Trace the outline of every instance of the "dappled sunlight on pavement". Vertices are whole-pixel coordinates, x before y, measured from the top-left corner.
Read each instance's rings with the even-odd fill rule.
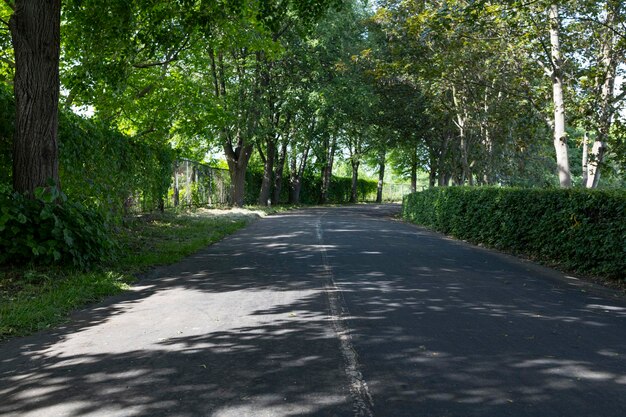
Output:
[[[398,208],[387,206],[354,206],[343,208],[318,208],[270,216],[174,266],[158,268],[138,283],[132,291],[77,313],[66,326],[27,338],[16,339],[0,345],[0,415],[62,416],[347,416],[364,415],[387,416],[622,416],[626,401],[626,301],[542,267],[455,241],[389,218]]]

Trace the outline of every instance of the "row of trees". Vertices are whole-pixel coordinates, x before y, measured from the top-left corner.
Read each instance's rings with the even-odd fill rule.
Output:
[[[13,189],[32,195],[35,188],[58,182],[57,107],[89,108],[97,118],[138,139],[148,142],[168,141],[188,157],[201,158],[216,145],[223,151],[232,178],[232,202],[243,205],[245,175],[252,157],[261,160],[264,174],[258,203],[277,202],[285,183],[290,186],[290,201],[297,202],[305,171],[321,176],[320,202],[326,199],[335,159],[344,157],[352,168],[354,201],[359,170],[364,163],[378,168],[380,198],[386,165],[408,176],[416,189],[418,170],[428,171],[431,185],[465,184],[546,185],[558,177],[561,187],[572,186],[572,161],[580,154],[579,182],[588,187],[597,187],[601,171],[611,178],[622,176],[626,159],[620,108],[624,94],[616,83],[624,69],[626,38],[624,7],[619,0],[563,2],[382,0],[374,4],[357,0],[225,0],[217,2],[208,0],[65,0],[4,0],[0,7],[0,80],[14,85],[16,105],[16,131],[13,143]]]
[[[616,80],[623,80],[626,56],[626,9],[620,0],[559,1],[440,1],[384,0],[372,18],[372,29],[381,35],[383,53],[377,53],[375,65],[379,79],[406,86],[425,96],[427,114],[418,132],[416,150],[422,150],[424,158],[421,165],[430,171],[431,184],[446,185],[450,180],[457,184],[507,184],[540,185],[547,180],[550,184],[555,170],[561,187],[572,186],[572,172],[577,171],[578,184],[591,188],[598,187],[601,171],[618,180],[624,176],[624,156],[623,101],[626,90]],[[548,148],[547,137],[552,137],[553,149]]]

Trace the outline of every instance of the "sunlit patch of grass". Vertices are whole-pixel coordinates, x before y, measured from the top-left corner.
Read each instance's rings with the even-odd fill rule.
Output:
[[[171,213],[146,216],[129,219],[119,231],[120,252],[114,262],[100,266],[90,271],[81,271],[70,268],[18,268],[0,270],[0,340],[12,337],[25,335],[54,326],[66,320],[70,312],[91,303],[126,290],[134,279],[134,275],[153,266],[174,263],[244,227],[254,219],[274,211],[266,210],[208,210],[200,209],[192,212],[175,214]]]
[[[248,224],[256,215],[241,216],[229,215],[210,217],[194,215],[165,215],[165,218],[151,219],[137,219],[123,232],[121,237],[123,253],[118,262],[122,267],[135,272],[151,266],[173,263],[233,233]]]
[[[130,276],[110,271],[98,271],[86,272],[67,270],[46,271],[26,270],[20,278],[9,279],[7,272],[0,276],[2,287],[8,289],[0,294],[0,339],[12,336],[24,335],[47,328],[64,320],[69,312],[88,303],[100,300],[104,297],[118,293],[128,288],[128,283],[132,280]]]

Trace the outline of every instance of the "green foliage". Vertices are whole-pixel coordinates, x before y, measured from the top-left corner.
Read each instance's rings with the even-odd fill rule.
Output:
[[[59,115],[59,141],[60,177],[63,191],[71,201],[77,201],[89,206],[98,207],[107,215],[112,214],[118,217],[123,213],[125,203],[130,199],[139,200],[142,211],[155,210],[166,195],[171,182],[172,166],[176,154],[168,144],[148,142],[125,135],[101,122],[86,119],[68,111],[61,111]],[[11,148],[14,117],[14,101],[11,93],[6,88],[0,88],[0,184],[10,185],[11,161]]]
[[[128,283],[133,281],[132,274],[154,265],[177,262],[184,257],[216,241],[246,225],[260,214],[256,212],[232,213],[200,211],[177,215],[168,213],[143,217],[127,222],[120,230],[120,242],[124,253],[108,266],[105,262],[102,268],[89,271],[78,271],[73,268],[59,268],[46,266],[24,269],[16,267],[0,271],[0,340],[11,337],[24,335],[50,327],[66,319],[67,313],[86,304],[120,292],[128,288]]]
[[[450,235],[504,250],[522,253],[541,260],[558,263],[567,268],[581,272],[622,279],[626,270],[626,193],[622,190],[605,190],[496,188],[442,187],[411,194],[405,197],[403,203],[403,218]]]
[[[116,214],[120,214],[128,198],[140,199],[142,209],[151,210],[157,207],[160,199],[164,198],[171,182],[172,166],[175,154],[169,146],[144,142],[127,136],[95,121],[85,119],[70,113],[61,113],[59,130],[61,181],[64,190],[71,199],[79,199],[100,207]]]
[[[352,187],[352,179],[344,177],[332,177],[329,188],[328,199],[329,203],[348,203],[350,199]],[[364,179],[358,179],[357,184],[357,195],[359,201],[373,201],[376,199],[377,185],[378,187],[377,181]]]
[[[82,268],[109,257],[115,247],[106,221],[99,211],[86,207],[79,203],[67,201],[67,197],[55,188],[37,190],[35,200],[16,193],[10,193],[5,186],[0,192],[0,263],[23,264],[27,263],[48,264],[56,263],[71,264]]]

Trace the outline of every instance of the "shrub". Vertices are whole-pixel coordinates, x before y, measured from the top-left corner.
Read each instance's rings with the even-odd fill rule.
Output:
[[[109,258],[115,246],[108,229],[106,221],[99,211],[84,206],[78,203],[68,201],[64,194],[52,187],[46,190],[38,189],[34,200],[17,193],[12,193],[5,187],[0,190],[0,264],[5,263],[18,264],[29,263],[50,264],[54,263],[71,264],[83,268],[95,262]]]
[[[453,236],[505,250],[524,254],[544,261],[555,262],[575,271],[616,278],[624,278],[626,269],[626,192],[619,190],[546,189],[442,187],[411,194],[405,197],[403,203],[403,215],[405,219]]]

